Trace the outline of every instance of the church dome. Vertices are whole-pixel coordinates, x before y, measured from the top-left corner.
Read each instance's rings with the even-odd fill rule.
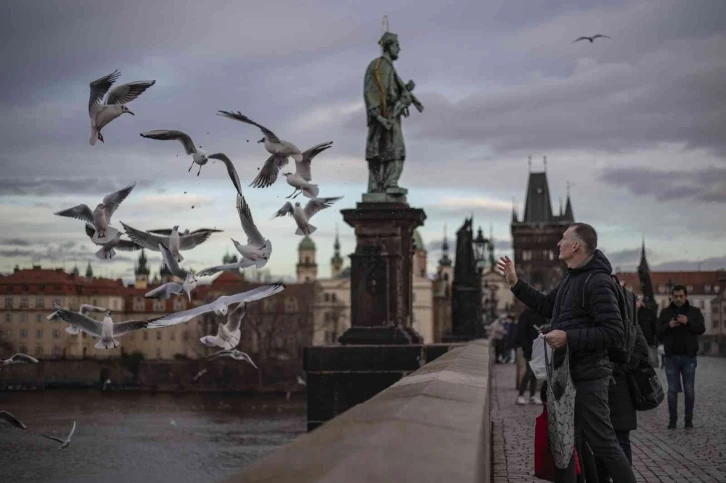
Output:
[[[425,251],[426,249],[421,236],[419,230],[415,230],[414,235],[414,249],[418,251],[419,250],[421,250]]]
[[[316,246],[312,239],[308,236],[305,236],[298,246],[298,250],[316,250]]]

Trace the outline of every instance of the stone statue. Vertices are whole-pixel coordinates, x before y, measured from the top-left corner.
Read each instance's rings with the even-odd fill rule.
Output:
[[[397,74],[393,65],[399,54],[400,48],[397,34],[386,31],[378,42],[382,49],[382,55],[371,62],[366,71],[364,81],[364,96],[367,115],[368,132],[366,146],[366,159],[369,165],[369,174],[368,193],[386,193],[393,196],[406,194],[406,190],[398,186],[398,181],[402,173],[405,156],[405,148],[401,125],[401,116],[409,116],[408,108],[412,103],[420,113],[424,108],[412,92],[415,85],[413,81],[404,84]]]

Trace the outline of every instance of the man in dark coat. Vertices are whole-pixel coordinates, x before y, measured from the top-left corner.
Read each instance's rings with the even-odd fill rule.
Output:
[[[622,347],[624,340],[623,324],[615,284],[611,277],[612,266],[602,252],[597,249],[597,234],[592,226],[582,223],[574,223],[566,231],[558,244],[559,258],[565,262],[568,268],[567,274],[555,289],[545,296],[517,277],[513,261],[507,257],[501,258],[498,265],[516,297],[545,318],[551,318],[551,325],[544,330],[546,342],[553,348],[555,365],[564,359],[564,350],[570,350],[570,372],[576,389],[575,412],[575,431],[581,432],[595,456],[618,483],[635,483],[635,477],[630,464],[617,439],[611,422],[608,401],[609,380],[612,372],[607,352],[608,348]],[[574,459],[566,470],[558,470],[556,476],[557,482],[574,482],[576,478]]]
[[[658,341],[656,336],[657,328],[657,317],[654,312],[644,305],[643,298],[642,296],[638,296],[636,301],[637,315],[637,319],[644,337],[647,342],[649,351],[649,362],[654,367],[658,367],[658,362],[657,345]]]
[[[695,399],[695,374],[697,363],[697,354],[699,347],[698,336],[705,332],[705,325],[703,315],[699,309],[690,305],[686,287],[677,284],[672,290],[672,303],[662,311],[658,320],[657,335],[664,343],[666,370],[668,386],[669,429],[676,429],[678,394],[683,388],[685,403],[685,429],[693,429],[693,411]],[[681,386],[681,377],[684,382]]]

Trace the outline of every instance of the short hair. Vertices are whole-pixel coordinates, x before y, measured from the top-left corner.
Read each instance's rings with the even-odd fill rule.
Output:
[[[676,291],[683,291],[686,296],[688,295],[688,291],[686,287],[683,285],[676,285],[672,288],[671,293],[672,296]]]
[[[597,243],[598,239],[596,230],[591,225],[584,223],[578,222],[571,225],[570,224],[570,228],[573,228],[575,232],[585,246],[587,254],[592,254],[597,248]]]

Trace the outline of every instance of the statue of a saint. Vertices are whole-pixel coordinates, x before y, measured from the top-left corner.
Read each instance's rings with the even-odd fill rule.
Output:
[[[364,81],[364,96],[367,115],[368,132],[366,146],[366,159],[369,165],[369,174],[368,193],[383,193],[392,188],[399,190],[398,181],[402,173],[405,156],[405,148],[401,125],[401,116],[409,116],[408,108],[412,104],[421,112],[423,107],[413,94],[414,82],[403,83],[396,72],[393,63],[398,57],[400,48],[397,35],[386,31],[378,42],[382,49],[382,55],[371,62],[366,71]]]

